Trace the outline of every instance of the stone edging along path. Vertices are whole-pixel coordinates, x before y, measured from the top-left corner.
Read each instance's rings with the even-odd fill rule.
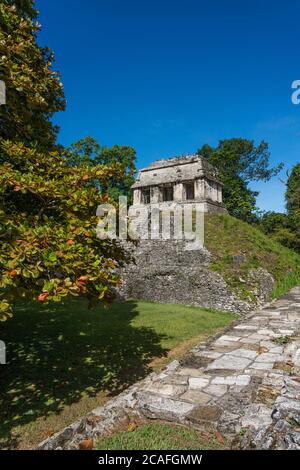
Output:
[[[132,420],[134,417],[164,420],[201,429],[215,429],[234,442],[234,446],[239,448],[276,449],[300,449],[300,285],[290,291],[288,295],[275,301],[233,326],[224,334],[207,343],[201,343],[179,362],[174,360],[161,373],[153,373],[101,407],[41,443],[37,449],[77,449],[80,442],[87,438],[96,438],[107,433],[120,423]]]

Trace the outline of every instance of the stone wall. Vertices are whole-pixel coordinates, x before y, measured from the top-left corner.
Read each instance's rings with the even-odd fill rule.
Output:
[[[247,303],[240,300],[232,293],[221,275],[210,270],[211,254],[204,248],[194,250],[190,249],[188,242],[176,240],[140,240],[137,245],[126,243],[126,248],[133,254],[134,262],[121,269],[121,275],[123,282],[118,294],[123,299],[131,298],[166,303],[184,304],[240,313],[248,312],[251,308]]]

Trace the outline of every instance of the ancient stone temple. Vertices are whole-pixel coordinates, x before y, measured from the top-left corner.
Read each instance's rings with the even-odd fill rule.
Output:
[[[134,198],[133,205],[129,207],[128,217],[131,227],[137,236],[135,244],[128,240],[122,244],[128,251],[133,260],[120,270],[122,282],[118,288],[118,294],[121,299],[139,299],[163,303],[191,305],[223,310],[245,312],[249,306],[234,295],[220,274],[210,269],[212,256],[198,237],[199,233],[184,233],[180,238],[175,230],[176,213],[190,212],[195,215],[200,207],[202,229],[205,221],[204,211],[217,222],[219,215],[227,211],[222,202],[222,186],[215,168],[208,163],[205,158],[197,155],[188,155],[156,161],[146,168],[140,171],[137,179],[133,186]],[[170,216],[170,237],[163,237],[164,222],[162,213],[174,214],[174,218]],[[181,219],[176,227],[182,229]]]
[[[185,156],[175,157],[156,161],[140,171],[137,179],[132,187],[133,191],[133,206],[154,206],[163,209],[171,209],[179,204],[202,204],[202,210],[205,212],[224,212],[226,211],[222,202],[222,184],[218,177],[217,170],[201,156],[197,155],[187,155]]]

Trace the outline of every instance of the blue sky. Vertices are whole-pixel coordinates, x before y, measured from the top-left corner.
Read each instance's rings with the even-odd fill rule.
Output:
[[[60,127],[59,141],[66,145],[87,135],[94,135],[102,145],[132,145],[137,151],[139,169],[155,159],[187,153],[192,153],[204,143],[215,145],[219,139],[238,137],[253,139],[258,143],[262,138],[270,144],[272,164],[284,161],[286,167],[280,178],[285,179],[285,172],[300,160],[300,107],[291,103],[291,82],[300,78],[300,2],[296,0],[280,1],[260,0],[62,0],[38,0],[42,28],[38,42],[52,48],[56,56],[55,68],[60,70],[67,100],[67,110],[54,116]],[[256,183],[251,186],[260,191],[258,206],[264,210],[284,210],[284,185],[277,177],[267,183]]]

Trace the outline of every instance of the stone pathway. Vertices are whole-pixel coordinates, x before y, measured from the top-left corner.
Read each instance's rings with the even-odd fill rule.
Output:
[[[300,286],[291,290],[288,295],[251,315],[222,335],[208,343],[202,343],[196,347],[180,362],[174,361],[158,374],[154,373],[141,382],[133,386],[103,407],[95,410],[89,415],[41,444],[40,448],[78,448],[78,443],[85,438],[98,436],[106,432],[123,419],[131,420],[135,416],[146,418],[166,420],[203,429],[212,428],[217,430],[227,437],[235,439],[236,445],[241,448],[278,449],[300,449]]]

